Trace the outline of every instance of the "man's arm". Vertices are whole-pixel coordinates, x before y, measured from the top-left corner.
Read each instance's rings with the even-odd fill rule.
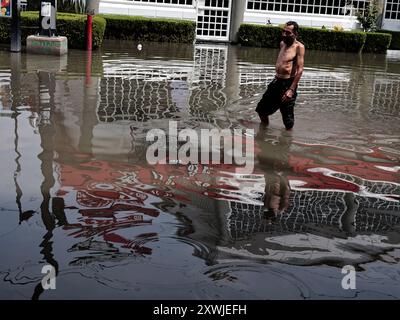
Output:
[[[286,91],[282,98],[282,102],[286,102],[292,99],[293,97],[298,84],[303,73],[304,67],[304,62],[305,48],[303,45],[299,45],[297,50],[296,57],[297,55],[296,62],[296,67],[297,71],[292,84],[290,88]]]
[[[290,88],[293,92],[295,91],[302,75],[304,70],[304,65],[305,47],[302,45],[301,44],[298,48],[297,57],[297,71],[294,79],[292,84]]]

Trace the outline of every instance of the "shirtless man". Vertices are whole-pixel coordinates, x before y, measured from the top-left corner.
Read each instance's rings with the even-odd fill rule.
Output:
[[[282,40],[280,44],[280,50],[276,65],[276,74],[274,79],[268,86],[267,90],[258,104],[256,110],[263,124],[268,125],[269,121],[268,117],[274,113],[279,109],[281,113],[283,122],[287,130],[291,130],[294,125],[294,111],[295,101],[297,97],[297,87],[303,72],[304,64],[305,46],[297,40],[299,26],[295,21],[288,21],[285,26],[282,35]]]

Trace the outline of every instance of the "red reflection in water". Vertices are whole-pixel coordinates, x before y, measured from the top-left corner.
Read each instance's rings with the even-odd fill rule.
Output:
[[[213,199],[226,200],[239,200],[233,194],[222,194],[221,190],[233,191],[240,190],[240,186],[229,185],[229,180],[234,174],[236,165],[176,165],[172,164],[151,166],[144,164],[125,164],[102,161],[85,161],[79,156],[81,163],[74,165],[60,164],[60,178],[61,188],[56,195],[64,197],[73,191],[78,211],[82,216],[80,223],[67,225],[66,229],[75,230],[70,234],[75,237],[87,237],[100,236],[104,241],[119,245],[123,248],[128,248],[139,254],[151,254],[151,249],[141,245],[139,240],[150,236],[157,239],[157,233],[138,234],[133,238],[127,238],[120,233],[121,230],[138,226],[152,225],[153,219],[159,217],[160,211],[153,203],[161,203],[166,200],[176,203],[190,203],[190,197],[197,194]],[[358,178],[391,182],[399,181],[398,173],[382,170],[376,166],[395,167],[395,162],[376,148],[366,154],[339,149],[332,146],[310,145],[294,142],[300,148],[295,151],[288,151],[286,167],[288,180],[295,180],[303,182],[300,188],[360,192],[360,186],[357,182]],[[260,168],[256,168],[253,176],[263,179],[265,174]],[[263,151],[260,146],[256,145],[256,157]],[[151,217],[146,220],[144,216]],[[320,168],[325,170],[315,170]],[[224,177],[224,181],[219,180]]]

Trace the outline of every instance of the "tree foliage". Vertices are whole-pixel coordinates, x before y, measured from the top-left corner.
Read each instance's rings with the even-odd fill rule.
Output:
[[[364,31],[371,32],[375,32],[378,28],[377,24],[379,17],[380,12],[379,7],[378,0],[371,0],[367,6],[364,11],[358,11],[356,15],[358,20],[361,24]]]

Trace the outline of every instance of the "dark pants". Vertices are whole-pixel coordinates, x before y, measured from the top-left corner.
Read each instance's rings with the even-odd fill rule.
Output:
[[[269,84],[267,89],[262,98],[256,107],[256,111],[262,119],[266,117],[275,113],[279,109],[281,113],[283,122],[287,129],[291,129],[294,125],[294,109],[295,103],[297,96],[297,90],[295,90],[293,97],[290,101],[282,102],[282,98],[286,91],[289,89],[293,82],[294,78],[285,79],[275,78]]]

